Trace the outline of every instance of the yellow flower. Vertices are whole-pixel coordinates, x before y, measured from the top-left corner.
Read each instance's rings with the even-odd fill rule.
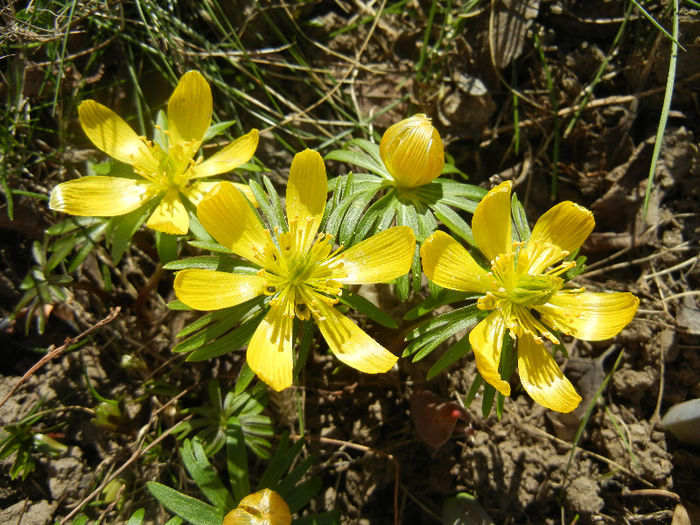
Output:
[[[274,491],[268,489],[264,489],[247,496],[242,499],[237,508],[228,513],[223,520],[222,525],[291,525],[291,514],[288,506],[282,497]]]
[[[202,75],[194,70],[183,74],[168,103],[168,151],[138,135],[125,121],[110,109],[93,100],[86,100],[78,108],[81,127],[96,147],[116,159],[132,166],[139,179],[103,176],[90,176],[62,183],[53,189],[49,205],[52,209],[74,215],[107,217],[123,215],[135,210],[152,199],[160,200],[146,224],[151,228],[168,234],[186,234],[189,228],[189,217],[182,200],[182,195],[196,205],[202,197],[216,183],[199,181],[200,179],[227,172],[250,160],[258,144],[258,131],[254,129],[231,143],[205,161],[195,156],[211,123],[212,111],[212,97],[209,85]]]
[[[396,187],[410,188],[427,184],[439,176],[444,166],[444,146],[437,130],[433,127],[429,118],[424,114],[416,114],[389,127],[385,132],[380,143],[380,154],[382,161],[394,180]]]
[[[277,391],[291,386],[293,365],[293,317],[305,320],[314,319],[331,350],[342,362],[365,373],[378,373],[388,371],[398,359],[333,307],[344,285],[388,282],[408,272],[413,258],[415,239],[412,229],[407,226],[390,228],[344,251],[340,248],[333,250],[332,236],[318,232],[326,204],[327,181],[323,160],[316,151],[307,150],[296,155],[291,166],[286,195],[286,207],[289,232],[272,232],[265,229],[243,195],[231,183],[220,183],[200,202],[197,211],[201,223],[215,239],[234,253],[252,262],[261,268],[255,275],[242,275],[209,270],[190,269],[177,272],[174,285],[176,295],[186,305],[199,310],[213,310],[233,306],[264,294],[271,296],[270,308],[252,337],[247,350],[247,363],[261,379]]]
[[[511,238],[511,182],[504,182],[490,191],[475,209],[472,225],[473,235],[480,250],[490,261],[491,271],[484,270],[461,245],[445,233],[436,232],[422,245],[421,252],[424,271],[428,278],[442,287],[458,291],[484,293],[477,303],[479,308],[491,312],[469,333],[469,340],[474,352],[478,369],[484,379],[504,395],[510,395],[510,386],[499,374],[501,347],[506,328],[518,342],[518,368],[521,381],[526,391],[537,403],[560,412],[568,412],[576,408],[581,399],[543,344],[543,338],[559,343],[551,329],[585,340],[596,341],[613,337],[633,319],[639,303],[639,299],[629,293],[586,293],[583,288],[566,289],[561,274],[574,266],[576,262],[564,262],[565,258],[580,247],[594,227],[594,218],[590,211],[570,201],[563,202],[553,207],[539,219],[526,243],[513,242]]]

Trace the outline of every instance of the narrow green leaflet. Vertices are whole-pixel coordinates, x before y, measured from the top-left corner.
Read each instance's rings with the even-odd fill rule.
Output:
[[[211,503],[218,509],[229,509],[235,507],[235,503],[228,490],[226,489],[209,462],[202,446],[197,440],[191,441],[187,439],[183,443],[180,449],[180,455],[184,465],[190,475],[198,487]]]
[[[221,525],[224,515],[223,511],[194,498],[183,494],[167,486],[160,483],[151,481],[147,483],[147,488],[156,499],[167,509],[193,525]]]
[[[364,314],[369,318],[381,325],[387,328],[394,329],[398,329],[398,325],[391,317],[368,300],[360,295],[354,293],[347,289],[343,289],[342,293],[339,297],[340,302]]]

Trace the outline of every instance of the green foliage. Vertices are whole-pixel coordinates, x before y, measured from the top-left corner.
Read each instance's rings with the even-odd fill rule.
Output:
[[[0,435],[0,460],[4,459],[16,452],[16,456],[10,469],[9,473],[12,480],[19,478],[23,480],[36,468],[35,452],[56,456],[67,451],[67,447],[49,435],[57,426],[40,430],[35,428],[46,412],[39,412],[42,402],[38,402],[28,414],[16,422],[3,427],[3,431]]]
[[[209,403],[203,406],[184,409],[183,414],[194,414],[194,418],[182,423],[177,431],[181,439],[195,431],[195,437],[201,445],[207,457],[213,456],[223,448],[226,443],[228,435],[232,429],[240,428],[247,446],[258,456],[265,459],[269,458],[270,443],[266,438],[273,434],[271,418],[262,414],[267,404],[267,397],[264,383],[259,383],[248,392],[242,392],[237,394],[233,391],[229,391],[222,397],[219,380],[211,380],[207,385]]]
[[[255,484],[251,484],[247,455],[241,426],[233,421],[232,430],[226,437],[227,468],[229,476],[229,488],[224,485],[211,463],[198,439],[185,440],[180,449],[182,462],[192,479],[209,503],[204,502],[158,482],[149,482],[147,486],[152,495],[171,512],[194,525],[220,525],[226,513],[236,507],[242,498],[253,492],[267,488],[274,490],[286,501],[292,513],[300,512],[321,489],[321,479],[313,477],[303,480],[314,461],[314,456],[299,458],[304,444],[303,438],[291,445],[287,432],[283,434],[259,481]],[[292,522],[298,525],[310,523],[339,524],[337,512],[327,512],[322,514],[309,516]]]

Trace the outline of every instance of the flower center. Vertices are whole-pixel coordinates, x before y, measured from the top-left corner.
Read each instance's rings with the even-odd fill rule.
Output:
[[[572,266],[570,262],[564,263],[550,271],[536,275],[532,275],[527,272],[532,268],[527,263],[526,255],[517,246],[515,251],[499,255],[492,263],[492,272],[495,282],[493,288],[476,301],[479,309],[486,310],[492,310],[497,309],[503,317],[510,332],[513,337],[521,336],[525,333],[529,333],[537,339],[541,340],[540,334],[546,337],[556,344],[558,340],[540,321],[537,314],[532,312],[531,308],[548,303],[551,296],[562,289],[565,281],[558,275]]]
[[[271,300],[271,305],[286,302],[285,310],[303,320],[308,320],[312,315],[319,316],[318,302],[322,301],[330,305],[336,304],[337,298],[342,292],[342,285],[338,280],[345,276],[342,265],[335,260],[335,256],[342,250],[342,246],[333,251],[332,236],[324,233],[317,234],[307,249],[305,246],[306,232],[296,223],[291,223],[289,232],[277,234],[279,248],[270,242],[272,252],[268,258],[267,270],[261,270],[261,274],[267,278],[266,293],[276,296]]]

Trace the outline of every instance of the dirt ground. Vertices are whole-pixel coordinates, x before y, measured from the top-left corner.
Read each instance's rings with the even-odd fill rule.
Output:
[[[669,66],[670,42],[634,9],[620,43],[614,43],[626,5],[608,0],[547,2],[486,2],[466,17],[434,62],[431,75],[415,76],[426,22],[410,13],[429,10],[431,2],[413,3],[341,34],[333,34],[355,20],[356,10],[343,2],[312,2],[294,12],[300,25],[313,20],[313,38],[323,43],[325,51],[307,55],[311,66],[335,71],[340,78],[348,65],[337,56],[359,56],[348,89],[362,115],[370,115],[401,92],[409,95],[371,124],[379,130],[411,113],[424,112],[433,118],[457,167],[483,188],[510,178],[532,222],[551,205],[550,188],[553,166],[557,172],[557,200],[570,199],[593,210],[597,226],[583,248],[589,270],[575,281],[590,290],[630,291],[642,299],[636,318],[615,339],[598,343],[565,340],[570,357],[562,367],[585,400],[573,414],[559,415],[535,405],[516,382],[501,419],[482,417],[478,397],[437,448],[427,443],[421,425],[434,426],[430,412],[417,415],[416,395],[443,401],[464,399],[476,371],[471,355],[429,382],[425,373],[443,352],[439,349],[418,364],[404,358],[388,375],[367,377],[347,369],[336,370],[337,362],[316,347],[298,388],[271,395],[268,410],[279,431],[297,432],[298,399],[302,400],[308,451],[318,454],[312,472],[323,479],[323,488],[310,510],[340,509],[345,524],[442,524],[443,503],[459,492],[471,493],[496,524],[640,523],[663,524],[700,523],[700,449],[679,442],[660,426],[660,417],[674,404],[700,397],[700,325],[698,243],[700,236],[700,103],[700,12],[689,3],[680,4],[680,51],[674,95],[645,220],[643,203]],[[92,257],[77,271],[70,301],[54,305],[44,334],[24,333],[21,320],[9,322],[9,315],[21,294],[20,284],[31,264],[31,245],[56,218],[41,200],[15,195],[15,221],[0,209],[0,253],[3,269],[0,279],[0,397],[4,397],[52,344],[58,346],[108,315],[111,307],[122,306],[115,320],[98,329],[81,347],[43,365],[0,409],[0,425],[10,425],[41,401],[50,412],[40,424],[68,448],[55,457],[36,453],[36,469],[23,481],[8,478],[13,456],[0,463],[0,523],[29,525],[58,522],[85,500],[104,477],[125,464],[127,508],[91,502],[86,511],[92,518],[115,524],[141,505],[148,508],[148,523],[163,523],[166,515],[144,488],[145,481],[157,479],[165,467],[158,458],[131,458],[142,442],[140,429],[155,421],[165,429],[179,419],[179,409],[203,402],[206,382],[212,376],[231,386],[242,365],[242,350],[210,361],[177,367],[166,379],[161,375],[173,361],[174,334],[197,315],[171,311],[165,305],[172,298],[172,272],[161,271],[146,231],[115,270],[114,291],[102,295],[92,290],[98,263]],[[45,194],[65,175],[64,165],[80,169],[85,159],[81,144],[63,151],[62,164],[29,165],[27,180],[10,179],[10,186]],[[122,400],[126,416],[112,432],[91,423],[96,402],[86,387],[85,375],[102,396]],[[257,155],[278,183],[283,181],[291,158],[269,134],[263,134]],[[302,108],[315,102],[300,82],[289,80],[289,94]],[[369,325],[368,330],[398,354],[402,344],[395,334]],[[408,303],[388,305],[397,320],[422,297],[411,297]],[[251,2],[242,10],[250,27],[261,22]],[[518,146],[513,121],[514,93],[519,101]],[[592,411],[576,447],[572,444],[589,407]],[[646,4],[659,17],[669,2]],[[332,118],[331,110],[322,104],[314,116]],[[534,42],[536,33],[547,62],[545,69]],[[122,73],[117,57],[104,71]],[[268,13],[282,17],[290,12],[271,5]],[[588,103],[568,130],[585,95]],[[264,126],[248,113],[246,126]],[[160,446],[174,449],[175,438],[169,437]],[[464,516],[458,523],[488,523]],[[596,402],[595,394],[605,380],[608,384]],[[329,165],[329,173],[340,173],[345,167]],[[448,25],[438,16],[435,31]],[[402,321],[401,334],[410,330],[410,322]],[[140,364],[125,367],[126,356]],[[23,59],[39,63],[40,55]]]

